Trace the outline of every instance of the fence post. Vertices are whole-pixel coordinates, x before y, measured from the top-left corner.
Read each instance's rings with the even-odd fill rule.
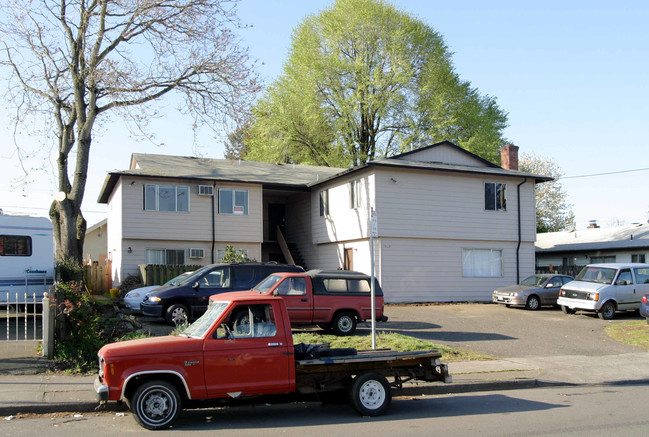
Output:
[[[42,301],[42,318],[43,340],[43,356],[48,359],[52,359],[54,355],[54,322],[55,312],[52,306],[52,301],[50,298],[50,292],[45,292]],[[55,286],[50,287],[51,292]],[[54,296],[54,302],[56,299]]]

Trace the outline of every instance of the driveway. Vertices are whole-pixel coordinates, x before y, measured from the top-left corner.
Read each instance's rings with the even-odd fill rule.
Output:
[[[567,315],[556,309],[550,308],[533,311],[490,304],[435,304],[431,305],[386,305],[385,313],[389,318],[388,323],[377,323],[377,329],[394,332],[432,341],[436,343],[474,351],[502,358],[579,355],[588,356],[616,355],[625,353],[644,352],[643,349],[619,343],[609,338],[604,332],[605,327],[613,324],[642,319],[637,312],[617,313],[615,320],[605,321],[592,314]]]

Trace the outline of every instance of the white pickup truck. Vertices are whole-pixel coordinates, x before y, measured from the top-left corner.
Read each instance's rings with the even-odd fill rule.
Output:
[[[638,310],[643,296],[649,292],[649,264],[631,263],[609,263],[607,264],[591,264],[583,268],[573,281],[567,283],[561,288],[557,302],[561,307],[564,313],[569,314],[573,313],[577,310],[595,311],[601,319],[608,320],[614,318],[616,311],[633,310]]]

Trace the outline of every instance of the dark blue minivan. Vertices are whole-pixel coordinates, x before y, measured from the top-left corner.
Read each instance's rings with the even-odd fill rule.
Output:
[[[205,312],[211,295],[227,292],[249,290],[272,273],[283,272],[303,272],[304,268],[294,265],[280,264],[272,262],[266,263],[227,263],[210,265],[200,269],[181,281],[162,286],[146,294],[141,305],[143,315],[157,317],[164,317],[168,324],[173,325],[198,318]]]

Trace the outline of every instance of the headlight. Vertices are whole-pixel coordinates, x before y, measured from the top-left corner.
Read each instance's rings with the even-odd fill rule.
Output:
[[[162,299],[159,297],[155,296],[151,296],[147,298],[150,303],[157,303],[161,302]]]
[[[588,293],[587,300],[599,301],[599,293]]]
[[[512,297],[514,297],[518,296],[518,293],[517,292],[511,292],[508,294]]]

